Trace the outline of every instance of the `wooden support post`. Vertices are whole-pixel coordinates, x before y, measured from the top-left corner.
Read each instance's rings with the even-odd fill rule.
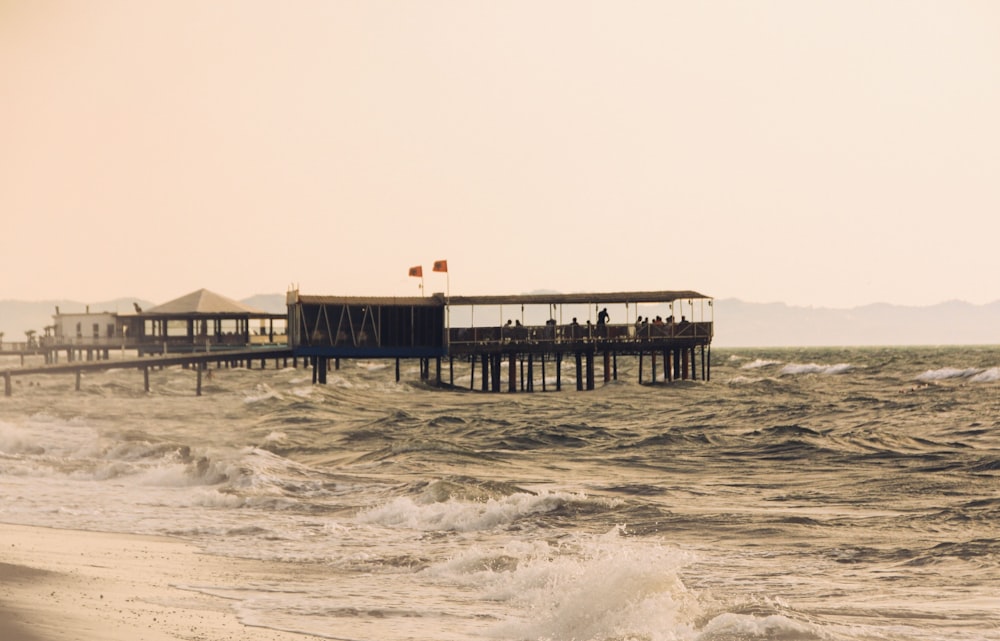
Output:
[[[196,395],[201,397],[202,393],[202,368],[199,364],[196,368],[197,372],[196,387]]]
[[[473,353],[470,358],[470,391],[474,389],[474,381],[476,365],[476,357]]]
[[[710,381],[711,373],[711,349],[710,344],[707,348],[707,356],[706,361],[707,365],[706,374],[706,381]]]
[[[481,366],[482,368],[482,377],[481,388],[483,392],[489,391],[490,379],[490,364],[492,360],[492,355],[487,354],[483,354]]]
[[[595,351],[591,349],[586,353],[587,367],[587,390],[591,391],[595,389]]]
[[[679,380],[681,377],[680,348],[675,348],[672,352],[673,376],[673,380]]]
[[[617,357],[617,350],[613,354],[613,380],[616,381],[618,380]]]
[[[542,390],[543,392],[547,391],[546,388],[546,376],[545,359],[545,355],[543,352],[540,356],[541,362],[541,372]]]
[[[492,364],[493,390],[496,394],[501,391],[502,365],[502,354],[498,354],[494,355]]]
[[[534,392],[533,385],[534,376],[533,367],[533,354],[528,353],[527,376],[527,392]]]
[[[5,396],[10,397],[12,394],[12,383],[11,379],[12,377],[10,371],[4,371],[4,382]]]
[[[512,393],[517,391],[517,360],[515,352],[511,352],[509,355],[508,388],[508,392]]]
[[[640,385],[643,383],[643,353],[640,349],[639,353],[638,374],[638,381]]]
[[[556,390],[561,392],[561,368],[563,352],[559,352],[557,355],[556,368],[557,368],[556,377]]]
[[[149,367],[144,365],[143,370],[144,386],[144,390],[147,394],[150,390],[149,375]]]
[[[655,384],[657,381],[657,365],[656,350],[651,351],[651,359],[652,381]]]
[[[442,378],[441,374],[442,370],[441,365],[441,358],[439,355],[436,359],[436,383],[439,387],[442,383]]]
[[[454,357],[449,355],[449,385],[454,388]]]
[[[329,360],[327,356],[318,357],[317,367],[319,383],[323,385],[327,385],[327,377],[329,365]]]
[[[317,363],[318,357],[314,356],[313,357],[309,357],[309,361],[312,367],[312,384],[318,384],[318,370]]]
[[[395,382],[398,383],[400,382],[400,359],[397,357],[395,360]]]
[[[76,368],[75,373],[75,390],[80,392],[81,386],[81,370]]]
[[[611,381],[610,353],[607,349],[604,352],[604,382],[607,383]]]
[[[339,371],[340,369],[340,359],[339,357],[334,359],[334,369]]]
[[[682,380],[688,380],[689,368],[688,369],[689,362],[689,352],[687,348],[683,348],[681,353],[682,361]]]
[[[582,391],[584,383],[583,371],[582,362],[582,353],[578,351],[575,355],[576,357],[576,385],[577,391]]]

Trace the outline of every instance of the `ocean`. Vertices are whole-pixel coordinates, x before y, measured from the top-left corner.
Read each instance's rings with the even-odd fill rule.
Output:
[[[39,526],[173,536],[192,542],[209,554],[279,561],[288,573],[267,583],[181,586],[228,598],[243,623],[335,639],[368,640],[725,641],[748,640],[1000,640],[1000,347],[712,350],[712,380],[638,385],[636,360],[619,358],[619,381],[601,384],[592,392],[578,392],[566,367],[561,392],[489,393],[468,390],[468,364],[456,363],[456,391],[420,383],[417,362],[405,363],[397,384],[393,362],[344,361],[323,386],[313,385],[307,369],[214,369],[198,398],[192,371],[177,367],[152,372],[148,395],[137,371],[115,370],[85,375],[78,393],[72,374],[15,378],[13,396],[0,399],[0,521]]]

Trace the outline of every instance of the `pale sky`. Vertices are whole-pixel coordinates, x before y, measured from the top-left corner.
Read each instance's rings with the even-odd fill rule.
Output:
[[[419,296],[408,267],[423,265],[427,292],[446,290],[446,276],[430,271],[433,260],[448,259],[452,295],[693,289],[715,297],[839,308],[878,302],[921,306],[956,298],[979,304],[1000,300],[1000,2],[985,1],[564,1],[372,1],[0,0],[0,299],[101,301],[125,295],[161,303],[203,287],[233,298],[286,291],[294,282],[307,294]]]

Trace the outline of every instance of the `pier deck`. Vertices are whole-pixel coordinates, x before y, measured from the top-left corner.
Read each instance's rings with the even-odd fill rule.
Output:
[[[5,395],[9,397],[12,393],[12,377],[45,374],[64,374],[68,373],[76,375],[76,390],[80,389],[81,373],[114,369],[138,369],[144,371],[144,389],[149,392],[149,369],[180,365],[194,368],[197,372],[197,393],[201,393],[201,372],[208,364],[229,365],[246,364],[249,368],[254,361],[259,361],[263,368],[267,360],[286,360],[295,356],[290,348],[256,348],[189,354],[179,354],[130,358],[83,361],[12,368],[3,371]]]
[[[289,341],[294,352],[318,359],[319,382],[324,384],[326,367],[321,366],[329,359],[380,358],[397,360],[397,381],[400,359],[419,358],[422,378],[429,379],[431,358],[436,362],[437,382],[442,384],[441,359],[449,358],[449,381],[452,385],[455,358],[471,361],[473,378],[477,361],[482,363],[482,391],[501,391],[501,361],[508,360],[508,391],[516,391],[516,365],[526,363],[530,374],[520,388],[532,392],[534,363],[556,362],[556,388],[561,389],[561,362],[567,354],[577,359],[577,389],[594,389],[594,358],[603,355],[605,380],[617,379],[617,356],[630,354],[640,358],[640,383],[644,356],[648,355],[655,381],[656,355],[660,355],[668,379],[710,379],[708,354],[714,330],[714,322],[705,319],[705,305],[712,313],[712,298],[687,290],[675,291],[586,294],[542,294],[509,296],[447,297],[443,294],[417,298],[383,298],[308,296],[292,290],[288,295]],[[610,323],[608,306],[629,322]],[[701,320],[688,320],[683,312],[700,313]],[[640,318],[651,310],[660,312],[654,320]],[[701,367],[697,365],[700,349]]]

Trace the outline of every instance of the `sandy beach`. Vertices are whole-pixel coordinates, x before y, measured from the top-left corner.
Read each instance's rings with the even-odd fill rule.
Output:
[[[199,592],[196,587],[236,587],[261,581],[274,582],[290,570],[278,564],[205,555],[189,543],[163,538],[65,530],[0,524],[0,640],[12,641],[162,641],[182,639],[196,641],[299,641],[316,638],[241,624],[229,600]]]

